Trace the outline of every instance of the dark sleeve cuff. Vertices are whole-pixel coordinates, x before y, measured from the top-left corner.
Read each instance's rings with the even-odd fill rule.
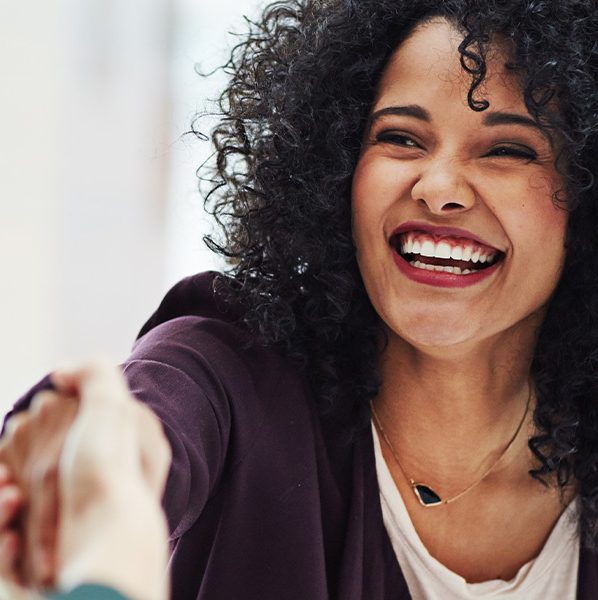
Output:
[[[81,585],[67,593],[60,593],[54,594],[48,597],[48,600],[133,600],[124,596],[115,590],[101,585],[97,585],[85,584],[86,585]]]

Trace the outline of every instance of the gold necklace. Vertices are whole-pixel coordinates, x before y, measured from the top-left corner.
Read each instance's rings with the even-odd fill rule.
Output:
[[[484,480],[495,467],[511,447],[518,435],[522,427],[529,410],[532,394],[532,386],[530,377],[529,388],[529,393],[524,414],[514,434],[498,458],[483,475],[483,476],[456,495],[447,499],[443,499],[428,485],[414,480],[407,475],[400,462],[398,456],[381,424],[379,417],[374,408],[372,400],[370,406],[376,425],[402,473],[408,482],[419,502],[423,506],[427,508],[451,503],[458,499],[468,492]]]

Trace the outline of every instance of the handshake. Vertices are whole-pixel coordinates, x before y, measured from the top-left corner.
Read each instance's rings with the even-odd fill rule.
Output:
[[[86,584],[104,585],[134,600],[164,600],[168,597],[167,562],[167,524],[160,504],[170,463],[170,448],[158,419],[150,410],[132,397],[122,376],[115,368],[101,360],[81,367],[53,372],[51,379],[54,389],[38,393],[29,409],[12,416],[0,441],[0,600],[39,599],[44,592],[58,593],[58,598],[68,598],[68,592]]]

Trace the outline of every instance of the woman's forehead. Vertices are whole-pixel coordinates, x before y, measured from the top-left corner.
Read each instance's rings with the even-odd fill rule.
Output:
[[[454,25],[444,18],[437,17],[418,25],[394,52],[383,71],[378,87],[376,100],[373,108],[377,109],[401,99],[421,103],[427,98],[433,106],[437,101],[448,96],[456,99],[461,103],[467,104],[467,95],[471,87],[472,77],[462,66],[459,46],[463,39],[463,35]],[[520,81],[520,74],[508,69],[507,65],[510,57],[507,42],[497,38],[488,46],[485,58],[486,74],[476,93],[476,98],[484,98],[497,106],[513,108],[517,107],[526,112]]]

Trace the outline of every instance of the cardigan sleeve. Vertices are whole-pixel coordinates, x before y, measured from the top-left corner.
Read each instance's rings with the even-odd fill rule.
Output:
[[[184,316],[159,324],[136,341],[132,354],[121,367],[131,392],[137,399],[151,408],[161,421],[172,449],[172,461],[163,501],[172,540],[180,537],[197,519],[219,480],[226,458],[230,429],[230,412],[228,395],[219,375],[213,369],[212,358],[217,352],[218,339],[204,333],[202,318],[195,316]],[[5,422],[13,414],[27,408],[32,398],[39,391],[53,387],[47,375],[18,401],[5,418]]]
[[[216,341],[204,334],[198,317],[185,316],[159,325],[143,336],[135,346],[132,356],[121,366],[131,393],[154,411],[161,421],[171,446],[173,456],[164,499],[164,506],[168,519],[172,539],[178,538],[195,522],[220,479],[226,458],[230,431],[230,407],[226,389],[211,364],[210,356],[214,353]]]

